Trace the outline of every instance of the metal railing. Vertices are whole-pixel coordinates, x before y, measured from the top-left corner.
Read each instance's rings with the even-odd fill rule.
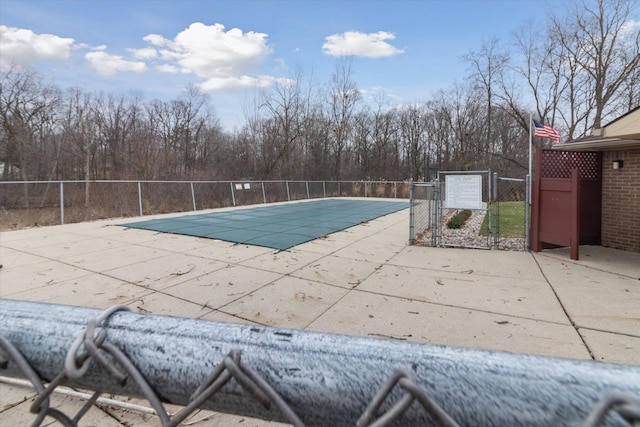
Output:
[[[409,183],[396,181],[203,181],[152,181],[130,180],[100,180],[96,181],[0,181],[0,229],[20,228],[36,225],[53,225],[109,218],[137,216],[218,208],[329,197],[358,197],[409,198]]]
[[[163,426],[178,426],[196,407],[301,425],[349,426],[418,425],[435,425],[622,426],[640,422],[640,367],[431,345],[401,341],[357,337],[134,313],[126,306],[116,306],[104,311],[88,308],[0,299],[0,371],[10,377],[28,378],[38,393],[29,410],[37,415],[36,426],[49,416],[68,426],[74,426],[102,392],[147,398]],[[49,406],[49,396],[61,383],[96,392],[74,417]],[[164,407],[166,401],[183,407],[171,417]]]

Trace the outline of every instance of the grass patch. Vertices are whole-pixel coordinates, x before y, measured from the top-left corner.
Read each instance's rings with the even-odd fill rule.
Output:
[[[500,237],[513,238],[523,238],[525,235],[525,201],[520,201],[518,202],[499,202],[500,211],[499,212],[499,233]],[[492,204],[487,215],[485,215],[480,231],[480,235],[488,237],[489,233],[488,227],[490,218],[493,224],[494,218],[494,205]]]

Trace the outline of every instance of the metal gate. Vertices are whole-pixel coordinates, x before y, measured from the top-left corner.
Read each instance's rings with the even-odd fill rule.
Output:
[[[410,230],[409,243],[430,246],[438,246],[438,240],[437,225],[439,222],[439,213],[438,203],[440,186],[438,181],[426,183],[410,183]]]
[[[519,250],[524,251],[528,249],[529,235],[529,225],[530,219],[528,202],[530,193],[529,176],[523,179],[499,177],[494,173],[494,183],[493,188],[494,192],[491,212],[495,218],[493,222],[495,227],[494,240],[494,248],[508,250]]]
[[[500,177],[488,171],[439,172],[437,181],[426,183],[410,183],[410,244],[438,247],[454,247],[488,249],[527,250],[529,221],[528,210],[529,191],[528,179],[520,179]],[[466,219],[460,227],[457,220],[451,220],[457,215],[465,215]]]

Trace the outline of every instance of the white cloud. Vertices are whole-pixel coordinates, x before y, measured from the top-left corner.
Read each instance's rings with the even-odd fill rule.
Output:
[[[236,27],[225,32],[224,24],[216,24],[208,26],[201,23],[193,23],[185,30],[177,34],[173,41],[156,34],[147,35],[144,40],[159,49],[159,59],[167,61],[156,68],[162,71],[174,72],[177,67],[183,73],[192,73],[205,80],[201,85],[202,89],[209,90],[255,86],[261,87],[273,83],[274,78],[266,76],[251,77],[271,53],[271,49],[267,44],[267,35],[263,33],[251,32],[244,32]]]
[[[152,59],[157,57],[158,53],[156,49],[152,48],[143,48],[139,49],[126,49],[137,59],[143,60],[148,59]]]
[[[0,25],[0,67],[3,68],[13,63],[20,64],[29,64],[41,60],[65,60],[69,58],[71,49],[75,40],[71,38],[63,38],[50,34],[36,34],[30,30],[11,27]]]
[[[94,51],[86,54],[85,59],[89,62],[90,66],[103,76],[112,76],[119,72],[130,72],[141,73],[147,70],[147,66],[144,62],[136,61],[128,61],[117,55],[111,55],[103,51]]]
[[[632,37],[637,34],[638,29],[640,29],[640,21],[636,21],[632,20],[624,23],[621,27],[620,32],[622,36],[627,37]]]
[[[158,66],[155,68],[159,71],[167,73],[176,74],[180,72],[179,68],[173,65],[167,64],[162,64]]]
[[[395,94],[393,90],[391,89],[379,86],[375,86],[370,89],[368,94],[372,99],[376,99],[382,101],[386,99],[399,100],[402,98]]]
[[[221,24],[207,25],[196,22],[170,39],[157,34],[149,34],[143,38],[147,46],[126,49],[126,56],[109,53],[106,44],[92,47],[86,44],[75,43],[74,39],[69,39],[47,34],[38,35],[29,30],[0,26],[0,66],[14,62],[31,62],[47,59],[69,59],[71,50],[91,50],[83,56],[90,67],[103,76],[112,76],[120,72],[144,73],[151,67],[162,73],[180,74],[193,74],[201,80],[201,87],[206,90],[236,89],[250,87],[267,87],[278,81],[274,76],[257,75],[259,68],[272,53],[272,49],[267,45],[267,34],[233,28],[228,30]],[[286,69],[286,64],[280,59],[275,67],[279,70]]]
[[[288,78],[276,78],[272,76],[266,76],[262,75],[257,77],[244,76],[220,78],[216,77],[210,79],[198,85],[201,89],[205,91],[237,89],[258,88],[264,88],[269,87],[277,83],[286,86],[292,86],[296,84],[296,81]]]
[[[367,34],[355,31],[350,31],[342,34],[336,34],[326,37],[322,49],[325,54],[332,56],[360,56],[374,58],[394,56],[405,52],[397,48],[387,42],[387,40],[395,40],[395,34],[382,31]]]
[[[227,89],[261,88],[272,86],[276,80],[273,76],[264,76],[252,77],[244,75],[246,76],[213,77],[198,85],[203,91],[209,91]]]
[[[628,21],[622,25],[619,32],[620,44],[626,48],[630,49],[637,48],[638,33],[640,32],[640,21]]]

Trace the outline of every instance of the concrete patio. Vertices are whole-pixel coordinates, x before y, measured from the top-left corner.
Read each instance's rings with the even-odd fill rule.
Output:
[[[640,254],[599,247],[581,246],[579,261],[570,260],[567,248],[536,253],[408,246],[409,213],[406,209],[283,251],[194,237],[167,234],[118,226],[132,218],[0,232],[0,297],[14,299],[104,308],[117,304],[128,304],[134,311],[327,332],[607,362],[640,365]],[[0,382],[0,419],[7,425],[24,425],[35,417],[27,411],[34,390]],[[82,421],[82,425],[158,425],[158,418],[134,411],[103,406],[93,408]],[[188,421],[200,425],[278,425],[270,422],[202,411]],[[52,404],[70,412],[81,405],[81,399],[56,395]]]

